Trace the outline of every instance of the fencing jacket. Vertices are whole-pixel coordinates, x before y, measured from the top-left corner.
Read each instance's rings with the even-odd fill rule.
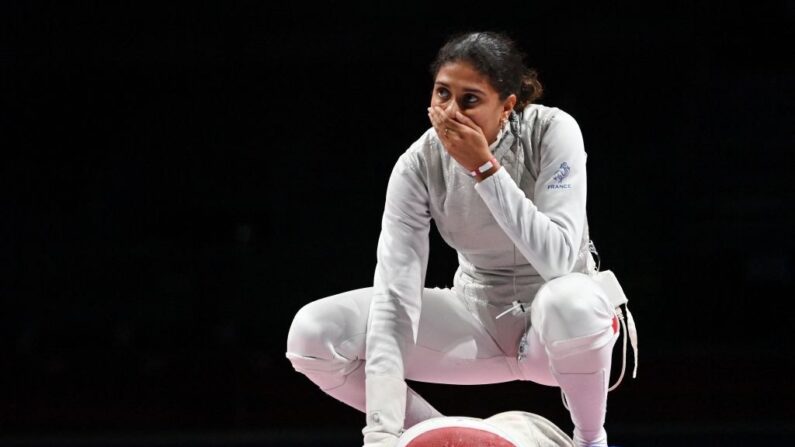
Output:
[[[404,382],[403,346],[416,340],[429,248],[428,234],[432,218],[443,239],[457,251],[459,263],[454,279],[455,291],[465,298],[507,304],[515,300],[528,302],[545,281],[576,271],[586,271],[594,265],[589,251],[586,215],[586,155],[579,126],[571,116],[560,109],[532,104],[520,114],[511,116],[510,128],[500,134],[490,148],[502,167],[479,184],[447,153],[433,128],[429,129],[400,156],[390,176],[377,251],[377,264],[374,277],[374,293],[369,316],[366,344],[366,372],[368,380],[380,378],[389,383]],[[397,406],[405,402],[405,386],[368,386],[368,426],[371,422],[371,407],[387,414],[401,414]],[[402,427],[401,419],[392,427],[382,428],[394,433]]]

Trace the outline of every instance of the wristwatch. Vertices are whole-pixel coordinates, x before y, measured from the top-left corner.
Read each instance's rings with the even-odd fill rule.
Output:
[[[495,166],[496,162],[496,160],[493,156],[492,158],[477,168],[476,170],[470,171],[470,175],[474,177],[475,177],[480,174],[482,174],[486,172],[490,169]]]

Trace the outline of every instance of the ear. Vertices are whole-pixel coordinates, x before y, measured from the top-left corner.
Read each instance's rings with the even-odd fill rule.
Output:
[[[517,98],[515,94],[511,94],[506,99],[503,104],[503,109],[502,111],[503,115],[506,119],[510,117],[511,112],[514,108],[517,102]]]

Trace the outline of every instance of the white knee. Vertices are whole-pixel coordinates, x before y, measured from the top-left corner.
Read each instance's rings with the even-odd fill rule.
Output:
[[[303,373],[319,386],[324,389],[329,389],[344,383],[345,377],[362,365],[364,361],[342,351],[339,346],[344,346],[344,322],[337,321],[327,304],[319,301],[315,301],[306,305],[298,311],[292,322],[288,335],[286,356],[291,362],[296,371]]]
[[[329,323],[328,318],[324,319],[322,314],[321,305],[316,301],[303,306],[295,315],[288,333],[287,344],[287,352],[304,356],[321,358],[328,357],[327,350],[328,345],[327,340],[334,337],[333,331]]]
[[[548,281],[538,292],[532,305],[531,312],[532,322],[538,332],[543,343],[548,346],[556,342],[591,336],[602,332],[606,329],[612,327],[615,313],[604,292],[595,281],[585,274],[577,273],[573,273]]]

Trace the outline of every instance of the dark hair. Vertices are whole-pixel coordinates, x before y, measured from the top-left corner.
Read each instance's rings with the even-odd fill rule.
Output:
[[[540,98],[543,92],[543,88],[537,77],[537,71],[526,67],[524,61],[524,55],[517,47],[513,40],[504,34],[493,32],[475,32],[452,35],[439,51],[430,68],[431,74],[434,79],[443,65],[451,62],[464,61],[470,63],[476,70],[485,75],[498,93],[501,100],[505,100],[510,94],[516,94],[517,100],[514,110],[521,111],[529,104]]]

